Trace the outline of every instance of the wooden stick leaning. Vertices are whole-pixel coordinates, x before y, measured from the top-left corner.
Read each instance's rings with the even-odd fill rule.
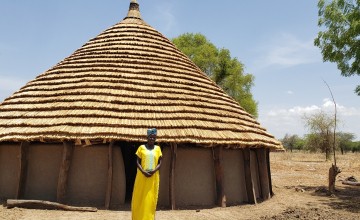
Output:
[[[46,201],[40,200],[22,200],[8,199],[6,204],[7,208],[12,208],[17,207],[21,208],[38,209],[56,209],[68,211],[78,211],[97,212],[97,208],[91,207],[78,207],[66,205],[59,203]]]
[[[343,182],[342,180],[342,184],[346,185],[359,186],[360,186],[360,182],[356,182],[348,181],[344,180]]]

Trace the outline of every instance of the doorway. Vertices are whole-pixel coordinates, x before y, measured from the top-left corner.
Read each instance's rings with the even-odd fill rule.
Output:
[[[135,153],[140,145],[140,143],[128,142],[122,142],[118,144],[121,146],[121,149],[123,157],[125,171],[126,183],[125,203],[130,203],[132,198],[133,189],[135,181],[137,169],[136,162],[137,158]]]

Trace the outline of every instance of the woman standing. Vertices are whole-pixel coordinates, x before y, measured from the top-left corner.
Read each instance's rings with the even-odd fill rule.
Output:
[[[158,197],[160,177],[157,171],[161,168],[162,154],[160,147],[155,144],[157,133],[156,127],[152,129],[148,129],[147,134],[148,140],[146,145],[141,145],[138,149],[136,153],[137,157],[137,172],[134,187],[131,206],[132,214],[132,220],[155,220],[155,214]]]

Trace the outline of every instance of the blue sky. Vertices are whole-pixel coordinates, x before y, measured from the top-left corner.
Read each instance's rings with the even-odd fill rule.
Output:
[[[246,72],[255,75],[255,85],[252,90],[255,100],[258,101],[259,115],[258,122],[277,138],[283,138],[286,133],[302,135],[308,132],[301,117],[305,114],[310,114],[320,110],[333,113],[334,109],[330,94],[323,80],[327,82],[331,88],[338,106],[339,131],[354,133],[360,141],[360,97],[354,93],[355,86],[360,84],[360,77],[342,77],[335,64],[323,63],[320,49],[312,45],[318,31],[317,0],[276,0],[272,1],[260,0],[243,1],[239,0],[205,1],[181,0],[138,0],[142,16],[145,21],[168,38],[173,38],[187,32],[194,33],[201,33],[219,48],[226,48],[230,50],[233,57],[237,57],[246,66]],[[123,19],[126,16],[130,0],[87,1],[83,0],[34,0],[30,1],[10,0],[2,0],[0,4],[0,102],[31,80],[71,54],[89,40]]]

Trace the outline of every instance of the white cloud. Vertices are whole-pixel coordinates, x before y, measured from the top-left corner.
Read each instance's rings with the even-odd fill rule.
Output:
[[[289,95],[293,95],[294,93],[295,92],[288,90],[290,91],[287,91],[288,96]]]
[[[270,133],[274,135],[278,138],[283,138],[286,133],[291,134],[305,135],[308,132],[305,127],[302,117],[322,110],[330,114],[333,114],[335,110],[334,108],[334,104],[329,98],[325,98],[320,105],[316,105],[300,106],[296,106],[288,108],[275,108],[271,109],[259,114],[259,121]],[[354,133],[360,139],[360,108],[350,107],[345,106],[337,103],[337,116],[340,121],[339,126],[339,130],[347,132]]]
[[[323,101],[323,107],[326,108],[330,107],[334,107],[334,102],[329,99],[330,98],[325,98]]]
[[[287,109],[274,109],[270,110],[267,114],[267,116],[276,117],[301,116],[305,114],[312,114],[318,111],[322,110],[328,113],[334,113],[335,109],[334,104],[329,98],[325,98],[323,101],[322,105],[297,106],[292,107]],[[352,107],[346,107],[338,103],[337,104],[337,113],[347,116],[360,116],[360,109],[359,109]]]
[[[336,109],[337,113],[341,116],[360,116],[360,109],[359,109],[352,107],[346,107],[338,103],[336,103]],[[335,106],[333,101],[328,98],[327,98],[323,100],[323,102],[322,107],[325,111],[333,113],[335,112]]]
[[[316,105],[312,105],[310,106],[301,107],[303,106],[297,106],[287,109],[274,109],[269,111],[267,115],[268,116],[275,117],[279,117],[286,118],[294,116],[301,116],[305,114],[313,113],[322,109],[320,107]]]
[[[313,63],[321,61],[321,55],[319,51],[313,44],[313,39],[303,41],[290,34],[285,33],[280,36],[277,36],[275,41],[271,42],[266,42],[267,46],[262,47],[259,52],[263,54],[260,59],[256,61],[256,66],[264,68],[269,66],[288,67],[304,64]]]

